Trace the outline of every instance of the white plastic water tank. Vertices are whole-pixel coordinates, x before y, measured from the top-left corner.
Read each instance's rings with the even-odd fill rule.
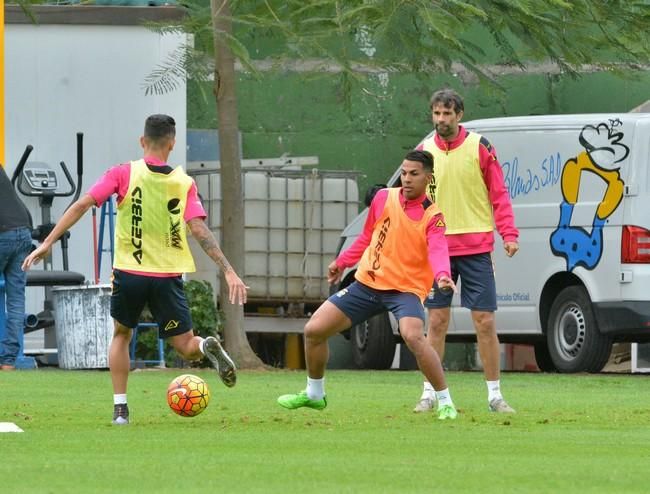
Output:
[[[245,244],[245,269],[241,276],[250,287],[248,297],[250,301],[260,300],[313,301],[323,300],[329,295],[326,277],[327,267],[335,255],[340,233],[348,222],[358,214],[359,198],[355,172],[348,172],[313,170],[255,170],[244,170]],[[217,236],[220,225],[220,175],[218,170],[198,170],[189,172],[195,179],[209,217],[208,223]],[[211,267],[205,266],[205,270],[210,271]]]

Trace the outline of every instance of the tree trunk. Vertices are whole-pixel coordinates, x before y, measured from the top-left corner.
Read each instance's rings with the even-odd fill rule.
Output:
[[[230,18],[230,8],[228,0],[211,0],[212,23],[214,35],[215,69],[213,90],[216,98],[221,171],[221,249],[239,276],[245,281],[244,274],[245,253],[244,244],[244,211],[241,166],[239,153],[238,118],[236,95],[236,79],[234,57],[221,32],[232,33],[232,22]],[[252,368],[263,367],[262,363],[252,350],[244,330],[243,306],[228,303],[228,286],[222,275],[219,296],[220,306],[225,316],[224,332],[226,349],[240,368]]]

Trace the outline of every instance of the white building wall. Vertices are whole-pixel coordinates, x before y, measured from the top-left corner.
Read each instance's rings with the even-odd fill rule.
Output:
[[[46,162],[60,173],[59,180],[65,190],[65,179],[57,163],[64,161],[72,175],[76,177],[76,132],[84,132],[84,160],[82,194],[112,165],[142,157],[139,138],[142,134],[145,117],[153,113],[165,113],[173,116],[177,123],[177,145],[169,160],[171,164],[185,165],[186,145],[186,100],[185,85],[166,95],[145,95],[143,84],[148,74],[186,39],[180,35],[159,35],[139,25],[7,24],[5,28],[5,90],[6,168],[10,177],[27,144],[35,147],[28,161]],[[83,273],[88,280],[94,281],[94,254],[91,216],[89,212],[71,231],[69,254],[70,270]],[[42,302],[42,289],[30,288],[28,292],[28,309],[37,312]],[[56,198],[52,210],[53,221],[58,220],[72,198]],[[33,216],[35,225],[42,221],[37,198],[24,198]],[[108,283],[110,272],[109,255],[105,253],[101,271],[101,282]],[[58,242],[53,255],[54,269],[62,269],[60,248]],[[108,246],[108,227],[105,232]]]

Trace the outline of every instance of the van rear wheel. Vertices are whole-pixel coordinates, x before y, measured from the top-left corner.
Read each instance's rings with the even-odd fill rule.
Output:
[[[605,365],[611,352],[612,342],[609,338],[600,333],[593,311],[591,302],[587,292],[582,286],[571,286],[562,290],[552,304],[547,326],[547,341],[550,357],[557,371],[565,373],[586,372],[600,372]]]
[[[558,371],[556,368],[551,357],[548,346],[546,341],[541,341],[534,344],[534,352],[536,363],[541,372],[553,373]]]
[[[393,361],[395,352],[396,344],[391,325],[388,313],[384,312],[376,315],[368,320],[354,326],[350,329],[350,339],[352,346],[352,353],[355,365],[361,369],[389,369]]]

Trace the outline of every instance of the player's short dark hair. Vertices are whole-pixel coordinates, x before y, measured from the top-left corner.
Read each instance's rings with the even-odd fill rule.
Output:
[[[441,103],[446,108],[453,109],[456,114],[464,110],[464,104],[463,99],[455,90],[448,88],[444,88],[434,92],[430,100],[430,107],[432,110],[434,106]]]
[[[434,161],[431,153],[427,151],[421,150],[410,150],[406,155],[404,159],[410,161],[420,162],[426,171],[433,172]]]
[[[157,142],[175,138],[176,133],[175,120],[170,116],[162,114],[155,114],[150,116],[145,120],[144,136],[152,141]]]

